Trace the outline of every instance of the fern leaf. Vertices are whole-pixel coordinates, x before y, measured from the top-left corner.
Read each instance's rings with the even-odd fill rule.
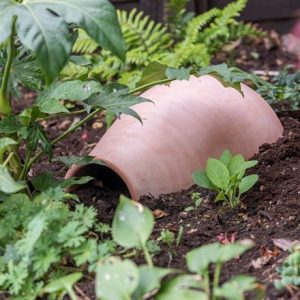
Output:
[[[97,48],[99,47],[97,43],[91,39],[85,31],[81,29],[78,29],[78,37],[73,47],[73,53],[78,54],[90,54],[94,53]]]
[[[230,34],[229,29],[229,25],[236,23],[236,22],[235,18],[239,16],[241,12],[245,7],[248,1],[249,0],[238,0],[236,1],[228,4],[224,9],[220,10],[219,11],[219,15],[217,16],[216,17],[214,21],[209,27],[205,29],[201,35],[200,39],[206,42],[207,45],[210,45],[211,41],[216,39],[220,36],[227,36],[227,38]]]

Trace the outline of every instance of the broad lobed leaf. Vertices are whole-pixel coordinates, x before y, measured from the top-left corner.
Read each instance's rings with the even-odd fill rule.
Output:
[[[43,70],[48,83],[53,81],[67,62],[74,43],[74,39],[71,34],[70,25],[76,25],[82,28],[99,44],[124,60],[125,54],[125,45],[118,22],[115,10],[111,3],[107,0],[29,0],[18,3],[14,1],[5,0],[0,3],[0,24],[1,28],[0,39],[0,43],[4,42],[10,35],[13,16],[17,17],[16,24],[16,28],[17,34],[21,41],[26,47],[34,52]]]

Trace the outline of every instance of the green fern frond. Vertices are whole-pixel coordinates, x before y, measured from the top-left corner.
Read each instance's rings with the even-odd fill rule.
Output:
[[[229,25],[234,24],[238,21],[235,20],[236,17],[240,16],[241,11],[246,7],[248,0],[237,0],[237,1],[230,3],[225,7],[221,10],[219,10],[219,14],[216,17],[211,25],[202,32],[199,38],[203,41],[208,45],[210,44],[212,40],[216,39],[220,36],[230,36]]]
[[[90,54],[94,53],[97,48],[99,48],[98,44],[90,38],[88,34],[83,30],[82,29],[78,29],[78,37],[73,47],[73,53],[78,54]]]
[[[174,39],[178,39],[182,36],[183,30],[185,24],[187,14],[186,9],[187,3],[188,5],[189,0],[168,0],[165,5],[164,10],[164,20],[167,25],[169,31]]]
[[[60,77],[65,80],[77,79],[86,80],[88,77],[89,70],[87,67],[74,64],[74,63],[69,62],[63,69],[60,74]]]
[[[168,48],[172,44],[170,36],[167,32],[167,28],[160,23],[156,23],[152,20],[150,20],[149,16],[145,16],[143,12],[138,12],[137,9],[134,9],[130,12],[122,11],[118,11],[118,16],[122,31],[128,51],[126,59],[126,63],[131,64],[140,65],[149,63],[153,54],[157,53],[159,51],[161,52]]]
[[[256,25],[249,23],[237,22],[236,24],[232,24],[229,29],[230,33],[230,36],[231,40],[236,40],[243,37],[264,37],[266,33],[261,29],[259,29]]]
[[[220,12],[220,10],[216,8],[214,8],[200,15],[193,18],[187,25],[187,27],[185,31],[185,40],[187,40],[191,43],[195,43],[198,39],[199,38],[199,34],[203,28],[209,24],[213,18],[217,16]]]

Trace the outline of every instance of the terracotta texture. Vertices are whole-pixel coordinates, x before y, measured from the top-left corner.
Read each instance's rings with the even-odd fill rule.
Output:
[[[193,77],[188,81],[174,81],[169,86],[163,85],[154,87],[144,93],[143,97],[150,99],[155,103],[145,103],[136,105],[132,108],[142,117],[143,125],[132,117],[123,115],[110,128],[90,154],[106,162],[108,166],[121,177],[127,186],[133,199],[138,200],[140,196],[150,193],[155,196],[164,193],[176,192],[192,185],[192,174],[197,170],[204,168],[208,157],[218,157],[226,148],[235,153],[240,153],[249,158],[258,151],[260,145],[274,142],[282,135],[283,129],[279,120],[268,104],[254,91],[243,84],[244,99],[239,92],[231,88],[226,88],[212,76],[203,76],[199,78]],[[78,175],[79,167],[74,167],[67,173],[67,177]]]

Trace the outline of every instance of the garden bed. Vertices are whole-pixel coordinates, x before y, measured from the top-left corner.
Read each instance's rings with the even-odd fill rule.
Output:
[[[176,236],[181,225],[184,231],[180,244],[174,251],[170,260],[169,249],[161,245],[162,250],[154,259],[155,265],[160,266],[185,269],[185,254],[190,250],[202,245],[217,241],[226,242],[243,239],[251,239],[254,243],[254,247],[239,259],[233,261],[224,266],[223,279],[229,279],[232,275],[241,273],[255,276],[266,288],[269,299],[288,299],[292,298],[289,292],[276,290],[272,285],[277,276],[276,269],[289,253],[276,246],[276,239],[286,239],[292,241],[299,239],[300,235],[300,216],[298,212],[300,207],[300,111],[285,111],[279,110],[278,114],[284,127],[284,136],[274,144],[261,146],[259,153],[252,158],[259,160],[258,165],[250,171],[259,175],[260,179],[256,185],[242,200],[242,205],[234,210],[212,202],[215,195],[195,186],[187,190],[172,194],[162,195],[157,199],[150,196],[145,196],[141,199],[141,203],[148,207],[155,213],[156,221],[153,238],[157,239],[162,229],[167,229],[173,232]],[[105,131],[101,118],[96,118],[57,146],[55,155],[82,155],[88,153]],[[82,203],[93,207],[97,210],[100,222],[110,223],[113,217],[120,193],[126,193],[126,191],[113,191],[99,188],[99,184],[95,183],[81,188],[77,193]],[[71,124],[72,119],[53,120],[44,125],[50,135],[58,135],[58,131]],[[60,163],[49,164],[44,159],[33,172],[35,173],[52,168],[58,177],[62,177],[65,172]],[[197,211],[185,212],[185,208],[192,204],[191,196],[193,192],[201,192],[204,201]],[[80,287],[92,300],[94,289],[90,282]],[[135,260],[143,263],[140,257],[136,255]],[[298,293],[293,299],[299,299]],[[87,128],[92,128],[88,133]]]

